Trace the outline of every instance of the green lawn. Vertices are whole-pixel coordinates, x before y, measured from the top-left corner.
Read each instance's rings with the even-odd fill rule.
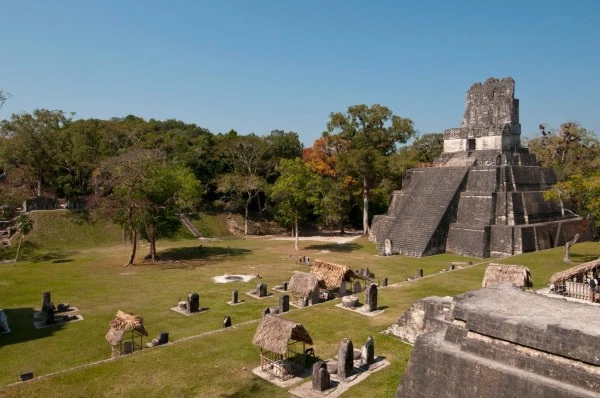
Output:
[[[89,230],[87,237],[77,227],[69,228],[75,221],[64,221],[53,213],[40,216],[37,225],[50,221],[72,231],[70,240],[51,234],[42,238],[39,231],[33,231],[28,240],[39,245],[42,239],[52,243],[28,253],[28,259],[16,265],[0,263],[0,306],[7,313],[12,333],[0,336],[0,386],[18,381],[19,374],[29,370],[40,376],[109,358],[110,348],[103,338],[118,309],[143,315],[151,339],[162,331],[169,331],[172,345],[142,351],[120,359],[13,386],[0,387],[0,396],[86,397],[91,396],[239,396],[288,396],[287,392],[253,375],[250,370],[259,365],[258,351],[251,342],[264,306],[277,305],[278,292],[266,300],[257,300],[244,295],[259,282],[255,279],[248,283],[215,284],[212,277],[225,274],[260,274],[269,288],[288,280],[294,270],[309,270],[295,262],[298,256],[291,241],[278,241],[267,238],[252,238],[203,243],[203,252],[198,251],[198,240],[159,241],[159,251],[164,261],[158,265],[146,264],[125,268],[129,247],[121,242],[119,229],[109,224]],[[347,392],[344,396],[391,396],[397,387],[412,348],[380,332],[397,320],[416,299],[433,295],[453,295],[480,287],[485,264],[469,268],[380,289],[379,306],[385,309],[384,314],[369,318],[334,307],[337,301],[291,312],[284,317],[303,323],[313,338],[316,355],[324,360],[334,355],[339,340],[349,336],[357,347],[364,343],[368,335],[374,335],[376,354],[385,356],[393,364]],[[362,238],[348,244],[341,245],[319,242],[302,242],[302,255],[350,265],[354,268],[369,268],[379,279],[387,275],[390,284],[401,282],[422,268],[426,276],[447,268],[452,261],[480,261],[445,254],[421,259],[402,257],[377,257],[373,244]],[[37,330],[32,327],[32,311],[40,307],[43,290],[50,290],[55,304],[66,302],[78,307],[85,320],[65,325]],[[562,248],[505,259],[505,263],[527,265],[531,270],[535,287],[543,287],[552,273],[567,268],[562,262]],[[210,308],[207,312],[187,318],[168,309],[194,290],[199,292],[201,306]],[[600,256],[599,243],[581,243],[573,248],[573,261],[581,262]],[[234,308],[226,304],[235,288],[246,303]],[[232,317],[234,328],[219,330],[226,314]],[[214,330],[219,332],[201,336],[197,335]],[[139,258],[148,248],[142,245]],[[82,238],[79,244],[71,242],[78,237]]]

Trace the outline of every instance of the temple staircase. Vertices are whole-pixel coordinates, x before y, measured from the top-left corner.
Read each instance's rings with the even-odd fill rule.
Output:
[[[377,243],[377,249],[380,254],[401,254],[419,257],[444,251],[448,224],[454,220],[460,190],[466,178],[469,167],[431,167],[411,170],[402,190],[394,192],[393,199],[387,214],[374,219],[374,232]],[[439,228],[443,224],[446,228]]]

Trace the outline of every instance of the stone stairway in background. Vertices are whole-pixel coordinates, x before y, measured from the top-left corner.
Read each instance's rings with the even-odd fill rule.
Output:
[[[419,257],[444,251],[446,234],[439,231],[447,231],[447,228],[437,228],[442,224],[449,224],[454,220],[459,191],[467,173],[469,167],[431,167],[411,170],[402,191],[395,191],[387,214],[374,219],[374,233],[380,254],[402,254]]]
[[[181,221],[195,238],[202,238],[202,235],[188,217],[183,214],[180,214],[180,219]]]

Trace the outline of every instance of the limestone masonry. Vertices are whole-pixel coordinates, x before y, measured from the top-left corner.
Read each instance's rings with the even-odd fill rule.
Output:
[[[556,247],[572,239],[579,232],[581,241],[590,240],[593,235],[581,218],[565,210],[557,203],[544,201],[542,193],[557,182],[553,169],[538,166],[536,158],[520,145],[519,100],[514,98],[515,81],[507,77],[500,80],[491,78],[484,83],[475,83],[467,93],[465,114],[460,128],[446,130],[444,134],[444,151],[432,166],[409,170],[400,191],[394,191],[387,214],[374,217],[372,231],[380,255],[403,254],[417,257],[445,252],[477,257],[500,257]]]
[[[418,337],[401,382],[396,393],[396,397],[497,397],[600,397],[600,307],[543,296],[532,292],[524,292],[514,286],[500,285],[456,296],[447,312],[439,308],[429,310],[436,320],[430,323],[429,332]],[[425,307],[436,302],[430,298],[425,300]],[[399,323],[407,324],[406,318]]]

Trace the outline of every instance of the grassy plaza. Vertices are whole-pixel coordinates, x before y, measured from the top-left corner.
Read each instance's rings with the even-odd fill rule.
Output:
[[[294,250],[292,241],[274,240],[270,237],[225,238],[203,243],[187,238],[159,242],[160,263],[154,264],[140,262],[134,267],[123,267],[129,252],[129,245],[121,242],[118,227],[98,222],[94,225],[59,212],[38,212],[35,216],[36,228],[27,239],[31,246],[24,261],[0,263],[0,306],[7,314],[12,333],[0,335],[0,396],[53,396],[68,397],[91,396],[255,396],[289,396],[286,391],[259,378],[250,371],[260,364],[258,349],[251,343],[264,307],[277,305],[280,293],[270,289],[288,280],[295,270],[308,271],[309,267],[297,263],[298,255],[349,265],[354,269],[367,268],[375,274],[375,282],[388,276],[390,286],[379,289],[379,307],[385,311],[376,317],[366,317],[336,308],[337,300],[301,309],[292,308],[284,317],[302,323],[312,336],[316,356],[321,359],[333,358],[341,338],[348,337],[359,348],[370,334],[374,338],[376,355],[382,355],[393,364],[348,391],[344,397],[368,393],[373,396],[391,396],[399,383],[412,348],[394,337],[379,333],[394,323],[415,300],[432,295],[449,296],[480,288],[487,261],[444,254],[423,258],[376,256],[373,244],[363,237],[345,244],[317,241],[301,241],[301,253]],[[110,358],[110,348],[104,337],[117,310],[138,314],[144,318],[149,341],[162,331],[169,331],[171,344],[142,351],[110,361],[99,362]],[[526,265],[531,271],[535,289],[546,287],[551,274],[573,266],[562,262],[563,248],[506,258],[501,263]],[[50,290],[55,304],[67,303],[78,308],[84,321],[37,329],[32,326],[32,314],[41,307],[42,291]],[[168,309],[193,292],[199,292],[200,306],[209,310],[188,318]],[[600,247],[596,241],[574,245],[571,256],[574,263],[588,261],[600,255]],[[261,275],[249,282],[214,283],[213,277],[226,274]],[[273,296],[263,300],[256,300],[244,294],[260,283],[266,283]],[[474,262],[474,266],[449,272],[439,272],[455,261]],[[33,381],[15,384],[21,374],[31,370],[36,377]],[[232,306],[227,304],[235,288],[244,305]],[[234,327],[222,330],[222,320],[231,315]],[[426,278],[405,282],[406,278],[416,275],[421,267]],[[145,255],[146,246],[142,245],[138,257]],[[40,231],[56,231],[45,236]]]

